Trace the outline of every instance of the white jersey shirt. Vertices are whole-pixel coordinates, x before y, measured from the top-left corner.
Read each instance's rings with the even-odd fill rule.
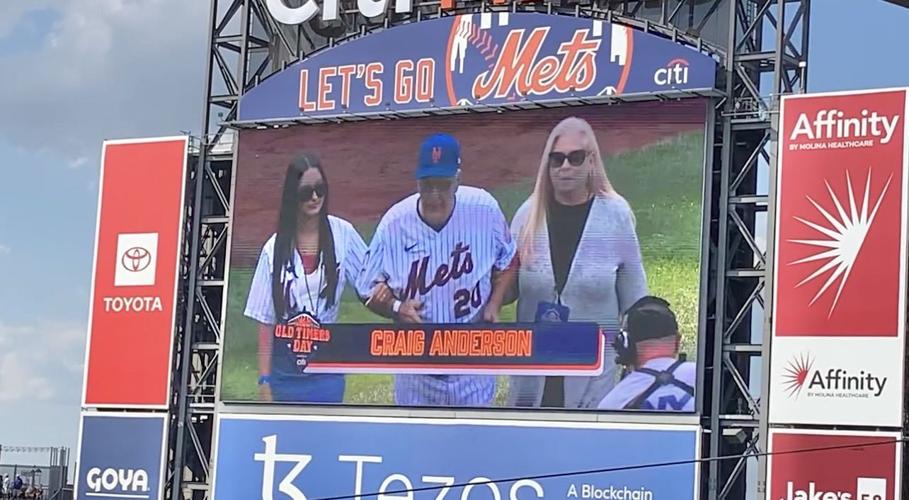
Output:
[[[354,286],[362,266],[366,250],[366,244],[354,227],[346,220],[333,216],[329,216],[334,242],[336,259],[339,267],[339,276],[334,304],[328,305],[323,292],[327,287],[324,272],[324,258],[312,273],[305,273],[302,259],[296,251],[292,252],[293,265],[284,268],[285,298],[291,304],[291,308],[285,315],[285,320],[301,312],[309,312],[321,323],[331,323],[337,321],[341,297],[346,282]],[[262,248],[255,273],[252,280],[244,315],[261,323],[272,325],[278,322],[275,314],[272,290],[272,276],[276,235],[272,235]]]
[[[655,376],[639,371],[633,371],[620,381],[605,397],[599,404],[599,409],[612,410],[633,409],[667,411],[694,411],[694,395],[690,395],[682,388],[670,383],[663,384],[654,390],[639,408],[626,408],[632,401],[650,388],[656,381]],[[680,382],[694,389],[696,378],[696,363],[687,361],[678,366],[673,372],[673,377]],[[663,372],[676,363],[677,359],[665,357],[653,359],[644,364],[644,368],[658,372]]]
[[[491,291],[491,279],[493,268],[504,269],[509,265],[515,253],[515,245],[505,218],[496,200],[486,190],[462,185],[457,191],[453,211],[445,226],[437,231],[425,223],[418,212],[418,194],[411,195],[390,208],[380,222],[367,253],[365,270],[361,277],[359,288],[361,295],[368,296],[376,283],[385,281],[400,300],[417,299],[424,304],[423,316],[427,322],[444,323],[468,323],[473,321],[485,305]]]
[[[496,200],[486,190],[461,185],[456,193],[453,211],[445,225],[437,231],[425,223],[418,212],[419,194],[411,195],[390,208],[380,222],[368,250],[364,270],[360,277],[358,289],[362,296],[368,296],[376,283],[385,281],[399,300],[415,299],[422,302],[424,323],[469,323],[477,320],[491,293],[493,268],[503,270],[509,266],[516,250],[507,222]],[[396,380],[396,400],[398,404],[470,406],[490,404],[495,393],[495,376],[451,376],[397,375]]]

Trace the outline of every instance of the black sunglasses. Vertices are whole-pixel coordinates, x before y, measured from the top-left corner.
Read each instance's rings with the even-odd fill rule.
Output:
[[[300,199],[304,201],[307,201],[312,199],[313,194],[315,194],[317,198],[321,198],[325,196],[327,189],[324,183],[318,183],[313,185],[305,185],[300,187],[297,192]]]
[[[548,159],[549,168],[555,169],[561,167],[567,158],[570,165],[577,167],[582,165],[588,156],[588,151],[582,149],[578,150],[575,150],[568,153],[556,152],[550,152]]]

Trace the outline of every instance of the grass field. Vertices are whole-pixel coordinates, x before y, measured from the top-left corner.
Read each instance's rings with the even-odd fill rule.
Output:
[[[690,359],[695,359],[698,307],[703,151],[703,133],[690,134],[643,149],[607,158],[607,172],[614,186],[629,202],[634,210],[650,292],[668,300],[677,314],[683,336],[683,349]],[[228,401],[257,400],[257,344],[255,323],[242,315],[252,275],[252,269],[232,269],[230,275],[222,379],[222,399]],[[356,404],[393,404],[391,375],[349,375],[347,379],[345,402]],[[509,220],[532,189],[532,178],[522,183],[492,190]],[[383,323],[388,321],[373,314],[357,302],[348,290],[342,298],[339,323]],[[507,387],[507,377],[501,377],[498,386],[497,403],[502,405]],[[502,321],[515,320],[514,304],[503,310]],[[374,226],[357,227],[367,242],[371,238]]]

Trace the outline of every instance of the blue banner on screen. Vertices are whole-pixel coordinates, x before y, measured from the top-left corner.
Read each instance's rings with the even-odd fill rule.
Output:
[[[156,500],[162,498],[162,486],[165,430],[165,416],[161,414],[134,414],[115,416],[102,414],[84,413],[82,417],[81,439],[76,484],[76,499],[121,499],[126,498]]]
[[[452,16],[395,27],[326,49],[266,79],[240,99],[239,121],[257,121],[367,113],[396,112],[465,106],[491,106],[657,92],[708,91],[714,88],[716,64],[712,58],[666,39],[606,21],[531,13],[488,13]]]
[[[590,376],[603,373],[603,333],[596,323],[566,323],[450,324],[424,324],[403,328],[394,325],[344,324],[321,325],[308,314],[301,314],[285,324],[277,325],[274,331],[276,342],[304,373],[385,373],[547,375]]]
[[[219,425],[214,499],[218,500],[360,498],[376,498],[377,494],[399,492],[393,498],[470,500],[560,498],[678,500],[694,498],[699,429],[692,426],[643,426],[584,423],[536,424],[525,422],[470,421],[439,419],[322,418],[311,417],[221,415]],[[537,476],[613,468],[611,472],[543,478]],[[409,496],[402,491],[420,488]],[[635,466],[639,468],[615,470]]]

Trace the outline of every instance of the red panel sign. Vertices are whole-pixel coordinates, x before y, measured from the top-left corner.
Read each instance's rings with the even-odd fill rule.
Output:
[[[862,433],[810,430],[772,430],[770,436],[770,456],[768,460],[768,500],[896,500],[900,498],[899,486],[900,448],[900,433]]]
[[[902,421],[904,330],[906,282],[906,235],[907,159],[909,144],[906,139],[907,93],[905,89],[789,96],[782,99],[777,198],[770,409],[770,423],[839,425],[900,426]]]
[[[105,142],[103,148],[92,294],[83,405],[93,407],[141,407],[166,408],[168,403],[172,352],[187,149],[187,137],[164,138]]]
[[[785,98],[783,105],[778,195],[775,321],[775,336],[840,336],[897,337],[901,329],[905,253],[904,194],[906,91],[900,90]]]

